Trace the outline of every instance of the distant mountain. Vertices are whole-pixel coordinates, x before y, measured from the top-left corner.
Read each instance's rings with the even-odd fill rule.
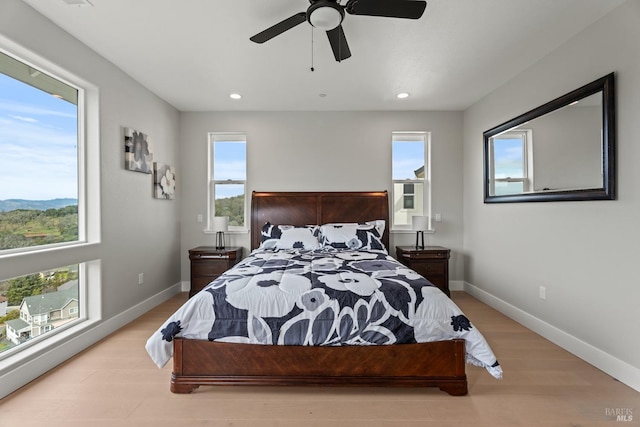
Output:
[[[56,198],[58,199],[44,200],[32,200],[14,199],[0,200],[0,212],[7,212],[20,209],[37,210],[57,209],[72,205],[75,206],[78,204],[77,199],[67,198]]]

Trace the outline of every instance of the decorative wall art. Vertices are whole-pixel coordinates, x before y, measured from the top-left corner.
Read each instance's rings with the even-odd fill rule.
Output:
[[[154,196],[154,197],[161,199],[174,199],[175,195],[175,171],[172,166],[156,162],[153,165]]]
[[[152,164],[153,156],[150,144],[147,135],[139,131],[124,127],[124,134],[125,162],[125,169],[148,174],[152,174]]]

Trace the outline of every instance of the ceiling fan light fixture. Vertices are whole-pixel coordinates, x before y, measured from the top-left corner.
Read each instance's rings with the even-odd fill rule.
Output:
[[[344,13],[338,4],[328,1],[319,1],[309,8],[308,15],[308,21],[313,27],[324,31],[328,31],[332,30],[340,25],[344,17]]]

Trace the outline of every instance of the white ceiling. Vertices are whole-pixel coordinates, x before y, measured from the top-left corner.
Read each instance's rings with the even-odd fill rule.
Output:
[[[93,6],[73,6],[62,0],[23,0],[28,4],[117,66],[149,89],[181,111],[348,110],[463,110],[540,59],[624,1],[616,0],[429,0],[424,17],[414,20],[347,15],[342,23],[353,57],[339,63],[334,60],[326,35],[304,23],[262,45],[250,42],[251,36],[296,13],[306,11],[309,0],[89,0]],[[404,91],[411,93],[409,99],[397,100],[395,94]],[[242,100],[229,99],[232,92],[242,93]]]

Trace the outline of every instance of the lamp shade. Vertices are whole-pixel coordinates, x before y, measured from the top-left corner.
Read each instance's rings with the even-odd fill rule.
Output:
[[[228,223],[229,217],[227,216],[216,216],[213,218],[213,222],[212,226],[213,230],[221,232],[224,232],[228,230]]]
[[[412,229],[415,231],[423,231],[428,229],[428,221],[429,217],[427,216],[412,216]]]

